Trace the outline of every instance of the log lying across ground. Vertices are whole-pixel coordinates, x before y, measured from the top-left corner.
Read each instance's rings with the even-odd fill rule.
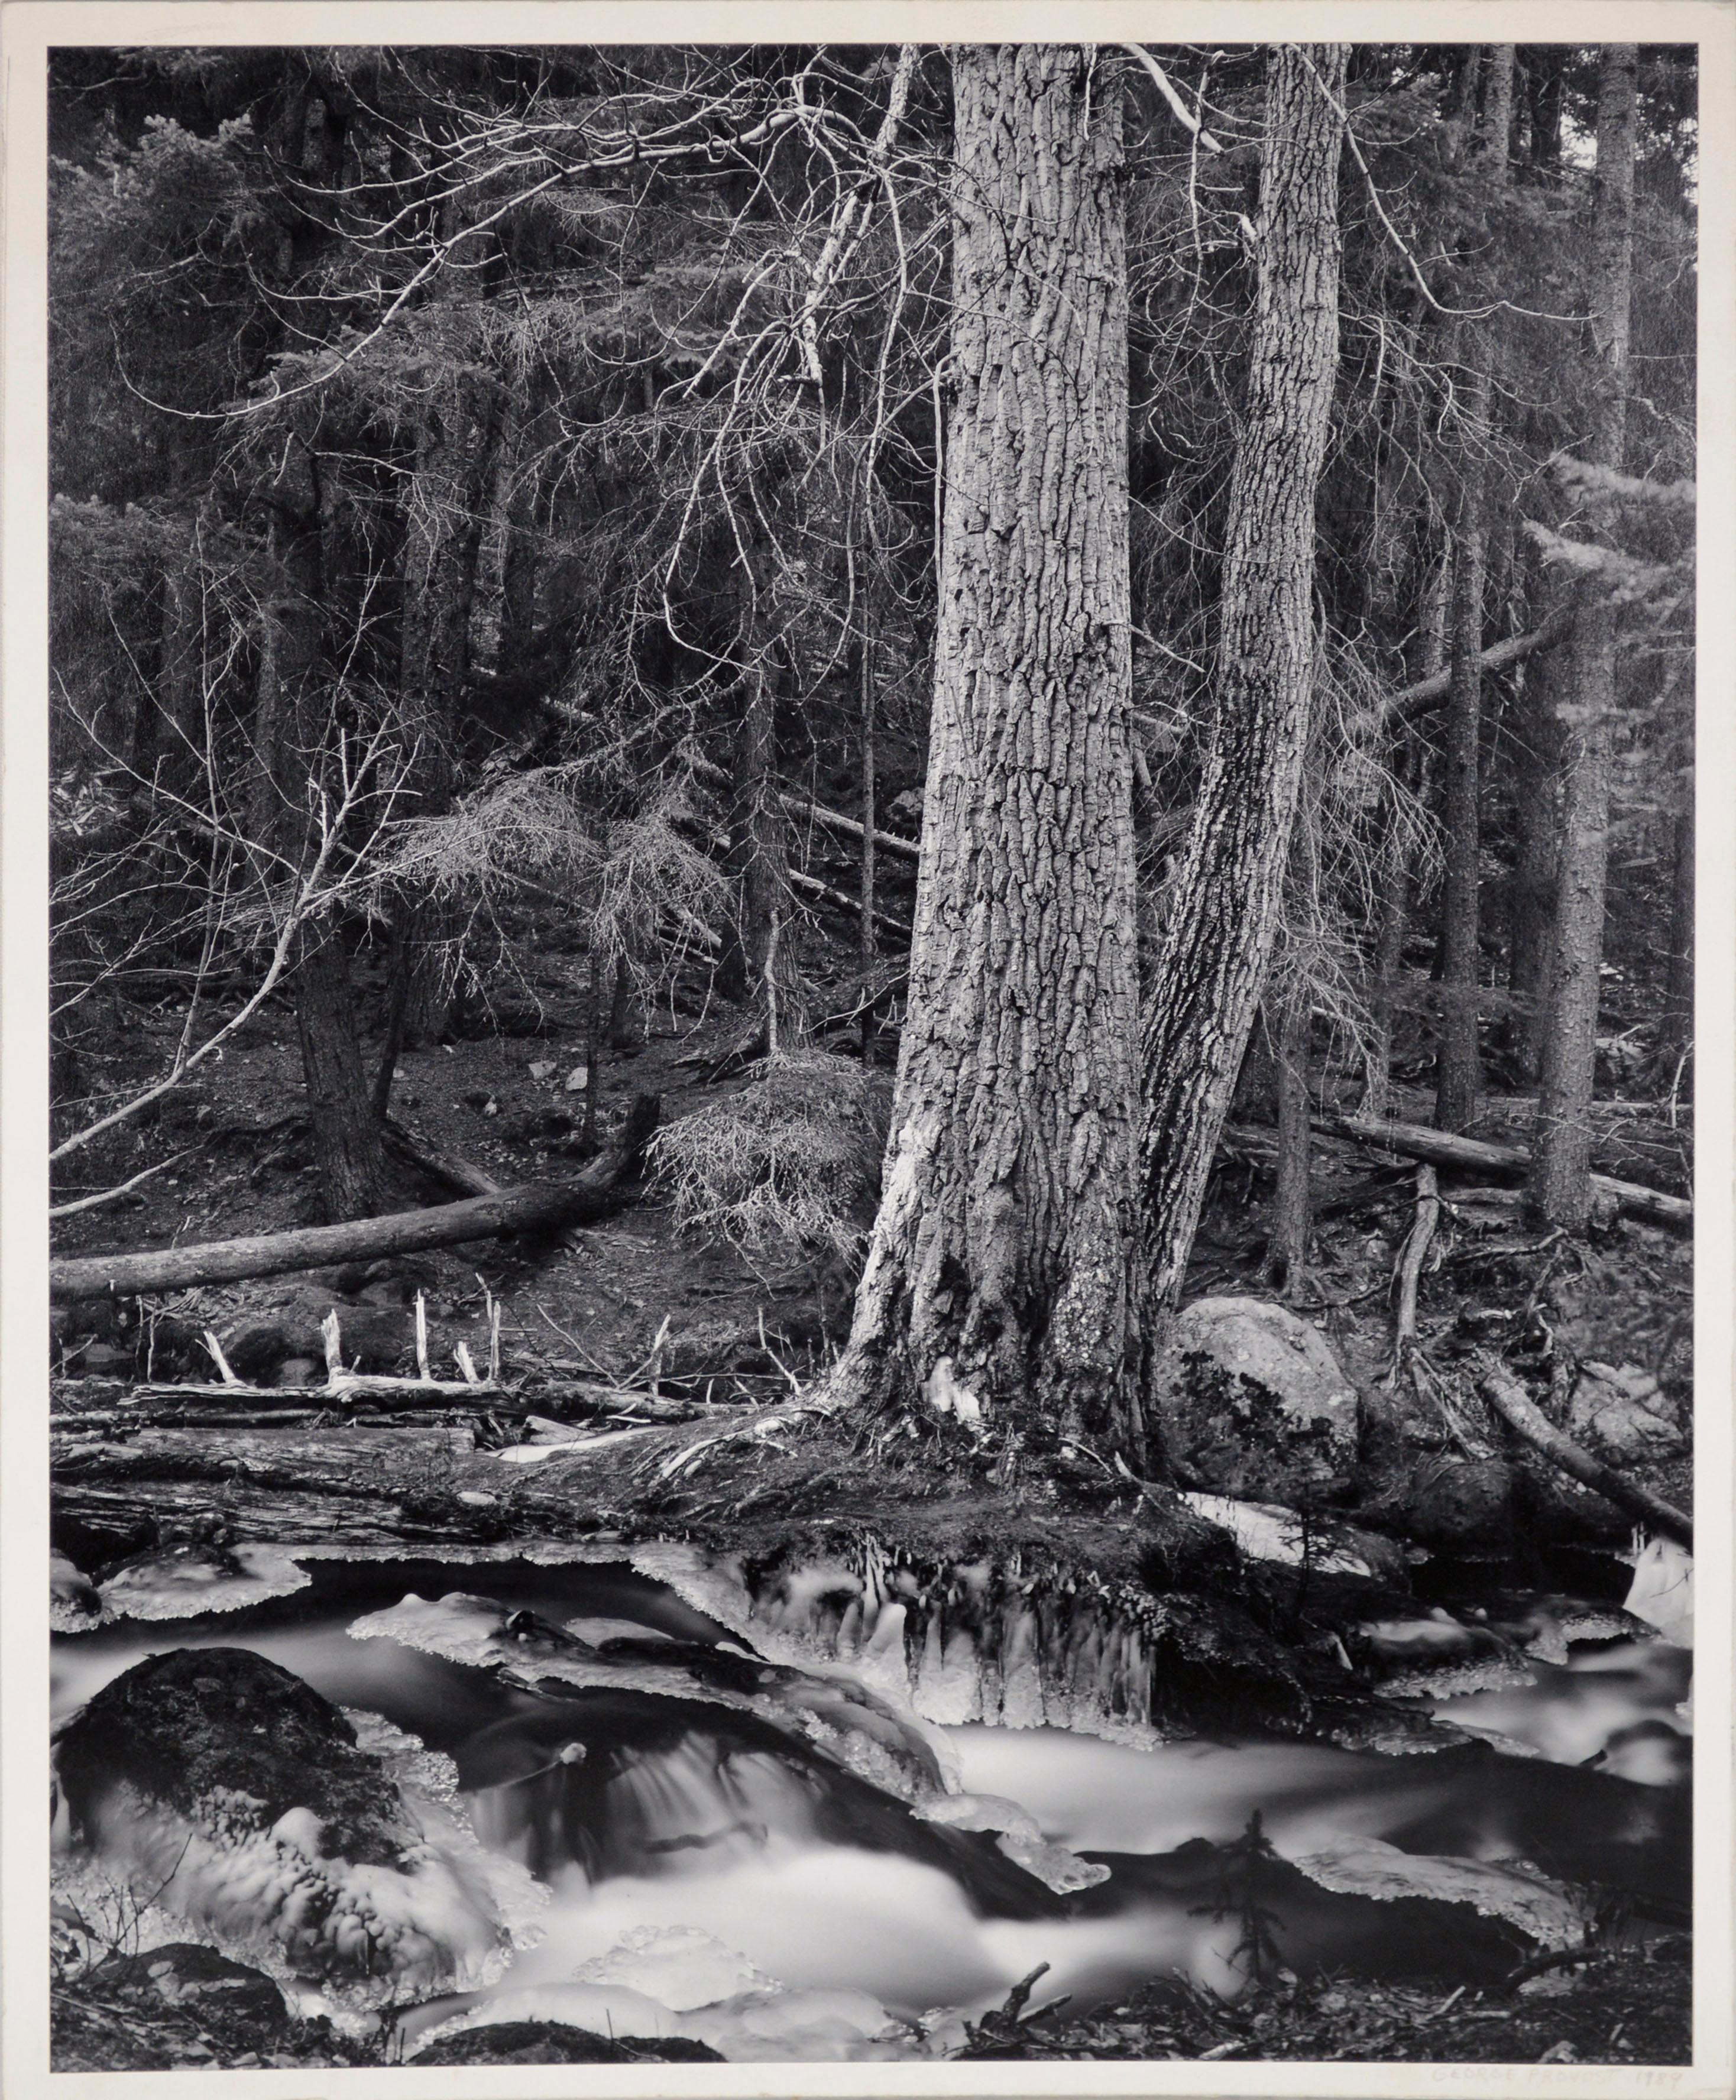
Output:
[[[636,1099],[617,1140],[580,1172],[560,1180],[516,1186],[450,1204],[280,1233],[252,1236],[139,1253],[52,1260],[50,1265],[51,1298],[56,1302],[167,1291],[422,1251],[517,1232],[549,1229],[602,1218],[621,1206],[625,1188],[657,1123],[660,1104],[653,1096]]]
[[[1317,1128],[1433,1164],[1500,1176],[1522,1176],[1529,1171],[1532,1158],[1528,1148],[1471,1139],[1416,1125],[1324,1113],[1314,1118]],[[1692,1200],[1596,1173],[1590,1177],[1594,1193],[1623,1212],[1682,1229],[1692,1229]]]
[[[1532,632],[1508,638],[1486,648],[1478,660],[1478,668],[1484,673],[1496,672],[1564,640],[1573,624],[1571,608],[1564,608]],[[1419,715],[1448,695],[1451,676],[1450,668],[1400,690],[1388,702],[1389,711],[1407,717]]]
[[[1668,1502],[1592,1457],[1548,1421],[1521,1386],[1491,1355],[1479,1351],[1477,1361],[1478,1387],[1491,1408],[1519,1435],[1567,1475],[1599,1493],[1651,1531],[1671,1539],[1690,1552],[1694,1551],[1693,1525],[1689,1517]]]

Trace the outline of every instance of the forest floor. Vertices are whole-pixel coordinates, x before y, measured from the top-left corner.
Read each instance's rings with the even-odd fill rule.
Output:
[[[184,1292],[144,1310],[99,1302],[55,1308],[58,1540],[88,1573],[164,1536],[291,1536],[311,1509],[341,1510],[351,1536],[488,1543],[528,1536],[674,1538],[765,1556],[844,1526],[928,1560],[1013,1551],[1137,1582],[1164,1530],[1124,1484],[1062,1467],[1034,1493],[952,1440],[902,1454],[865,1445],[848,1425],[820,1424],[782,1444],[725,1446],[697,1480],[652,1489],[646,1460],[696,1433],[691,1424],[654,1431],[612,1460],[506,1466],[495,1454],[523,1431],[473,1408],[469,1428],[432,1430],[423,1416],[343,1423],[317,1412],[277,1473],[188,1458],[214,1432],[131,1430],[114,1424],[134,1381],[211,1379],[204,1331],[223,1335],[241,1376],[291,1388],[314,1381],[319,1319],[336,1307],[348,1357],[381,1372],[409,1366],[414,1295],[424,1295],[437,1371],[460,1343],[485,1361],[491,1307],[499,1307],[501,1383],[519,1404],[559,1421],[574,1382],[674,1403],[727,1425],[815,1378],[841,1343],[849,1316],[845,1282],[803,1263],[758,1266],[728,1246],[682,1235],[668,1204],[648,1191],[601,1224],[515,1242],[487,1242],[387,1263]],[[1231,2008],[1157,1983],[1113,2011],[977,2031],[974,2054],[1076,2057],[1651,2062],[1681,2061],[1687,2050],[1687,1956],[1666,1943],[1539,1979],[1517,1997],[1341,1980],[1259,1991]],[[1630,1456],[1636,1478],[1690,1508],[1691,1246],[1683,1237],[1630,1220],[1607,1221],[1584,1241],[1539,1231],[1501,1193],[1442,1182],[1447,1206],[1423,1282],[1419,1338],[1425,1362],[1451,1388],[1474,1348],[1492,1346],[1549,1384],[1544,1406],[1564,1419],[1581,1365],[1608,1373],[1673,1435]],[[270,1008],[100,1162],[111,1180],[172,1162],[136,1195],[57,1224],[56,1254],[135,1248],[286,1229],[318,1220],[293,1020]],[[472,1035],[401,1057],[392,1112],[424,1149],[464,1159],[506,1185],[563,1171],[583,1155],[584,966],[554,959],[536,993]],[[1328,1137],[1315,1145],[1315,1259],[1289,1303],[1323,1332],[1359,1392],[1376,1405],[1390,1383],[1394,1264],[1414,1215],[1415,1165]],[[1425,1602],[1436,1603],[1470,1563],[1509,1582],[1619,1598],[1627,1520],[1546,1476],[1486,1417],[1478,1427],[1530,1481],[1530,1523],[1436,1557]],[[144,2004],[137,1981],[85,1975],[59,1996],[60,2068],[115,2062],[121,2032],[157,2062],[357,2062],[356,2045],[313,2023],[280,2036],[206,2032],[194,2013]],[[609,1052],[592,1080],[604,1131],[635,1094],[660,1096],[665,1126],[748,1083],[718,1068],[743,1029],[733,1008],[655,1013],[636,1048]],[[1270,1169],[1259,1135],[1226,1145],[1197,1245],[1187,1295],[1271,1295],[1260,1277]],[[1689,1134],[1681,1111],[1629,1103],[1600,1113],[1600,1167],[1681,1189]],[[1243,1582],[1230,1623],[1251,1688],[1296,1683],[1279,1648],[1283,1618]],[[169,1009],[133,1015],[87,1069],[112,1088],[161,1060],[181,1022]],[[1495,1093],[1477,1135],[1523,1141],[1532,1103]],[[404,1205],[441,1200],[410,1168],[398,1168]],[[86,1456],[132,1452],[91,1494]],[[1427,1123],[1427,1097],[1401,1087],[1392,1114]],[[1310,1619],[1332,1626],[1330,1582],[1318,1585]]]

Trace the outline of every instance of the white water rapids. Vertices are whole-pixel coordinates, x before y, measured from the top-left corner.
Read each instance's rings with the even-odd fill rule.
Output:
[[[1497,1742],[1397,1757],[1269,1737],[1196,1740],[1142,1748],[1050,1729],[961,1727],[925,1732],[964,1793],[1018,1805],[1062,1860],[1083,1853],[1088,1872],[1047,1889],[1014,1864],[1042,1853],[992,1836],[1010,1823],[888,1793],[784,1725],[757,1695],[728,1706],[686,1696],[651,1657],[694,1643],[727,1655],[730,1636],[669,1592],[620,1568],[323,1564],[303,1590],[199,1618],[104,1623],[55,1643],[55,1710],[62,1721],[144,1656],[188,1646],[248,1648],[291,1670],[341,1708],[380,1717],[455,1762],[461,1801],[484,1844],[539,1878],[549,1896],[499,1980],[410,2013],[401,2027],[410,2049],[444,2022],[540,2016],[616,2034],[689,2034],[735,2058],[905,2056],[960,2039],[959,2016],[998,2005],[1014,1981],[1048,1962],[1042,1992],[1086,2005],[1115,1998],[1154,1974],[1183,1973],[1226,1993],[1243,1987],[1217,1847],[1235,1842],[1257,1809],[1279,1855],[1314,1864],[1272,1895],[1284,1961],[1295,1969],[1471,1975],[1496,1972],[1525,1943],[1502,1939],[1486,1901],[1537,1935],[1562,1904],[1549,1877],[1626,1886],[1643,1901],[1686,1900],[1681,1872],[1688,1654],[1668,1642],[1588,1641],[1438,1700],[1439,1714]],[[460,1590],[580,1631],[599,1652],[625,1639],[636,1652],[611,1670],[532,1692],[490,1670],[368,1628],[414,1625],[406,1599]],[[158,1936],[188,1937],[168,1890]],[[64,1826],[56,1838],[67,1873],[86,1868]],[[1440,1862],[1485,1879],[1456,1895]]]

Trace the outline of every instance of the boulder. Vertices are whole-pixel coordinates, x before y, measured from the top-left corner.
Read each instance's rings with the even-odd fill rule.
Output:
[[[1296,1505],[1341,1493],[1351,1485],[1358,1451],[1359,1396],[1323,1335],[1284,1306],[1247,1297],[1199,1299],[1181,1312],[1156,1374],[1164,1453],[1193,1483],[1230,1496]]]
[[[1657,1379],[1637,1367],[1588,1361],[1584,1364],[1572,1396],[1566,1427],[1567,1434],[1611,1459],[1631,1461],[1674,1457],[1683,1449],[1683,1439],[1670,1404],[1663,1394]]]
[[[490,2065],[629,2064],[642,2062],[722,2062],[727,2059],[705,2044],[679,2036],[612,2039],[567,2023],[534,2019],[521,2019],[474,2027],[440,2037],[415,2057],[416,2068]]]
[[[94,1966],[82,1980],[106,1996],[134,1999],[148,2007],[153,2000],[192,2014],[207,2032],[223,2040],[261,2045],[288,2027],[289,2014],[278,1983],[256,1969],[238,1963],[206,1945],[178,1942],[135,1954],[116,1953]]]
[[[383,1374],[394,1370],[414,1343],[412,1315],[400,1303],[360,1304],[338,1299],[330,1290],[310,1287],[296,1290],[275,1309],[241,1317],[219,1333],[227,1358],[240,1377],[260,1383],[270,1383],[280,1365],[298,1358],[310,1360],[324,1370],[323,1321],[331,1310],[338,1312],[343,1359],[347,1368]]]
[[[1402,1530],[1420,1545],[1442,1551],[1504,1551],[1512,1544],[1515,1476],[1513,1467],[1500,1458],[1443,1459],[1430,1458],[1419,1462],[1402,1493],[1398,1515]]]
[[[501,1907],[508,1882],[453,1813],[428,1794],[407,1792],[388,1754],[362,1747],[350,1719],[294,1674],[246,1648],[192,1648],[149,1656],[103,1688],[59,1735],[56,1768],[76,1838],[91,1848],[108,1873],[232,1951],[294,1976],[345,1988],[359,2002],[381,2002],[404,1989],[471,1988],[494,1974],[510,1942]]]

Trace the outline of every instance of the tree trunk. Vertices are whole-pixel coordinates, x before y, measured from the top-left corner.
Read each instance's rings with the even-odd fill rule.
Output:
[[[365,1074],[360,1048],[348,955],[339,929],[324,915],[308,920],[302,929],[295,974],[297,1023],[324,1205],[333,1221],[370,1216],[383,1207],[385,1193],[381,1126],[374,1110],[374,1088]]]
[[[1142,1162],[1149,1295],[1148,1361],[1180,1294],[1208,1176],[1266,971],[1277,925],[1310,726],[1315,652],[1312,604],[1316,496],[1337,361],[1340,238],[1336,210],[1345,46],[1278,45],[1269,56],[1257,248],[1258,290],[1247,408],[1231,483],[1214,690],[1216,721],[1190,834],[1154,973],[1145,1036],[1146,1092]]]
[[[1684,783],[1685,799],[1672,824],[1672,911],[1660,1047],[1672,1068],[1689,1051],[1693,1041],[1694,1021],[1695,816],[1692,774]]]
[[[861,841],[859,872],[860,915],[860,963],[864,973],[872,970],[878,957],[875,927],[877,875],[875,841],[877,819],[877,712],[872,635],[865,582],[859,671],[861,756]],[[869,1040],[868,1020],[864,1017],[864,1052]]]
[[[471,627],[485,523],[484,490],[490,479],[490,457],[501,450],[488,403],[474,383],[461,380],[450,386],[428,410],[418,428],[415,465],[406,483],[400,626],[400,703],[404,734],[416,745],[412,779],[418,794],[417,814],[439,816],[449,807],[454,782],[452,743],[470,664]],[[452,903],[429,898],[406,898],[398,907],[408,977],[402,1022],[404,1043],[411,1048],[437,1038],[447,1025],[454,986],[453,946],[462,930],[462,917]]]
[[[1485,565],[1481,457],[1461,462],[1453,566],[1451,684],[1446,714],[1442,774],[1444,859],[1439,965],[1442,999],[1438,1035],[1435,1121],[1442,1130],[1463,1131],[1477,1119],[1481,1083],[1478,1016],[1481,832],[1480,818],[1481,677],[1479,664]],[[1477,435],[1467,441],[1479,450],[1486,439],[1489,378],[1485,369],[1469,385],[1466,420],[1477,425]]]
[[[1557,646],[1534,658],[1522,676],[1514,712],[1514,788],[1517,848],[1513,876],[1509,964],[1509,986],[1522,1002],[1509,1022],[1509,1043],[1521,1074],[1535,1082],[1541,1066],[1544,1016],[1553,938],[1558,836],[1557,798],[1561,748],[1559,711],[1567,651]]]
[[[381,1128],[361,1060],[347,950],[329,914],[320,914],[302,928],[290,982],[306,1083],[314,1156],[323,1205],[333,1219],[369,1215],[384,1207],[386,1180]],[[298,866],[309,854],[313,813],[307,790],[321,770],[330,730],[331,692],[324,672],[322,496],[317,460],[298,447],[302,473],[298,488],[288,467],[278,483],[275,535],[284,570],[285,593],[278,604],[272,650],[278,706],[287,735],[271,756],[279,774],[279,848],[289,866]]]
[[[1115,64],[1083,46],[1028,43],[956,48],[952,367],[932,724],[907,1011],[883,1189],[838,1390],[865,1403],[948,1406],[962,1388],[992,1426],[1049,1441],[1080,1427],[1111,1438],[1137,1461],[1141,1438],[1130,1376],[1137,1275],[1130,1198],[1136,1132],[1136,941],[1131,761],[1125,260],[1120,89]]]
[[[1277,1060],[1277,1168],[1271,1229],[1264,1264],[1266,1281],[1291,1298],[1300,1295],[1312,1220],[1310,1176],[1310,1094],[1309,1076],[1312,1015],[1307,986],[1297,985],[1285,999],[1280,1026]]]
[[[1415,830],[1400,817],[1395,787],[1385,836],[1380,843],[1380,907],[1372,964],[1372,987],[1370,999],[1371,1035],[1363,1105],[1365,1113],[1385,1116],[1390,1105],[1392,1037],[1396,999],[1410,930],[1414,873]],[[1419,594],[1420,610],[1412,664],[1423,680],[1438,673],[1444,653],[1451,562],[1445,555],[1428,567]],[[1397,782],[1418,800],[1426,799],[1431,757],[1415,728],[1399,717],[1400,748],[1393,762]],[[1420,566],[1427,563],[1430,535],[1426,513],[1420,528]]]
[[[800,984],[793,968],[793,944],[787,938],[790,909],[786,815],[775,771],[775,699],[772,673],[758,664],[746,673],[746,695],[737,738],[728,862],[735,887],[735,903],[719,967],[719,988],[726,997],[767,1014],[775,1002],[784,1047],[802,1038]],[[785,938],[775,938],[781,924]]]
[[[1487,547],[1489,453],[1493,435],[1491,413],[1495,344],[1491,326],[1473,324],[1468,344],[1455,504],[1451,677],[1444,736],[1443,796],[1445,863],[1440,949],[1442,1020],[1438,1035],[1436,1123],[1448,1132],[1466,1130],[1477,1118],[1482,1082],[1478,995],[1480,967],[1482,653]],[[1490,46],[1484,61],[1484,106],[1479,126],[1477,157],[1495,192],[1504,187],[1511,113],[1513,46]]]
[[[1584,602],[1578,612],[1572,646],[1573,719],[1564,728],[1562,814],[1556,930],[1538,1116],[1531,1198],[1547,1222],[1576,1228],[1586,1222],[1591,1207],[1589,1112],[1594,1080],[1617,690],[1617,614],[1608,602]],[[1632,271],[1637,48],[1627,43],[1605,47],[1600,80],[1592,236],[1596,414],[1586,456],[1591,463],[1620,470],[1623,465]]]

